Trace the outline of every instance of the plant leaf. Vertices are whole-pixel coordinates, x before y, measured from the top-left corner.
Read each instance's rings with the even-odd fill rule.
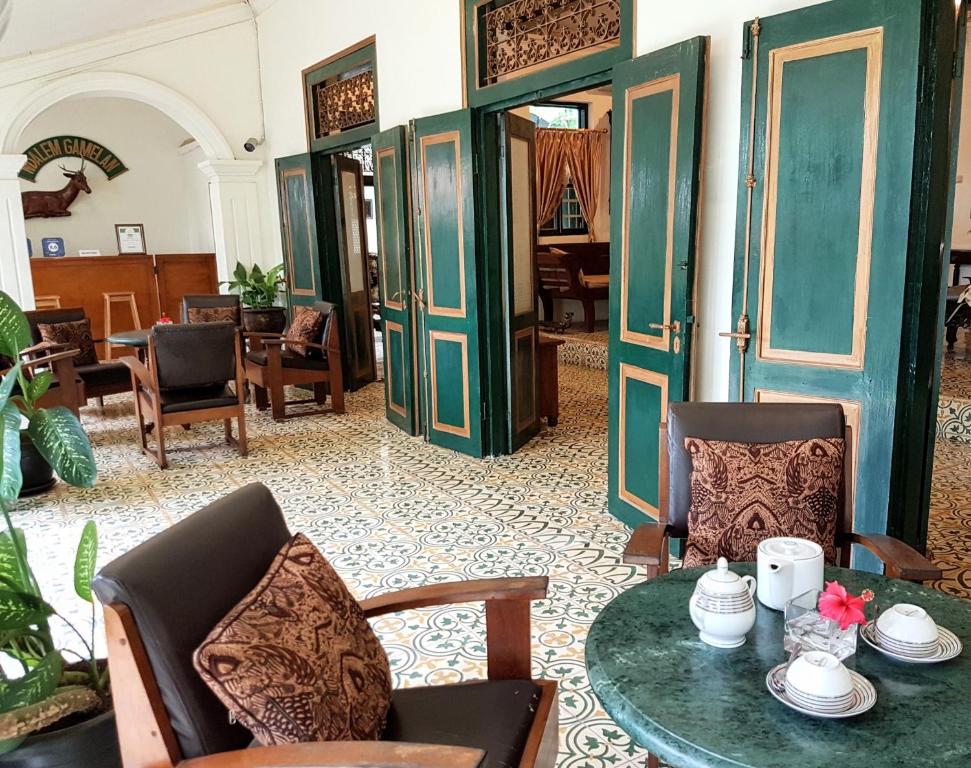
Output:
[[[24,571],[20,566],[14,540],[16,536],[16,542],[26,559],[27,548],[23,530],[14,527],[12,535],[10,531],[0,532],[0,578],[5,586],[15,587],[16,591],[31,592],[30,585],[24,582],[22,575]]]
[[[18,359],[15,365],[9,369],[0,382],[0,407],[6,403],[9,398],[18,379],[18,376],[21,369],[21,361]]]
[[[96,524],[89,520],[84,526],[76,555],[74,569],[74,582],[75,590],[79,597],[90,603],[93,602],[91,586],[96,564],[98,544]]]
[[[238,282],[245,282],[247,278],[247,273],[245,267],[241,263],[237,263],[236,267],[234,271],[234,276]]]
[[[53,614],[53,608],[40,598],[27,592],[15,591],[7,589],[0,589],[0,630],[12,630],[24,628],[41,623]]]
[[[0,693],[0,712],[6,712],[42,701],[52,695],[58,686],[62,672],[62,660],[60,654],[55,651],[46,655],[35,667],[22,677],[15,680],[7,681]]]
[[[37,410],[29,419],[28,434],[40,453],[50,464],[61,479],[75,487],[92,487],[96,478],[97,470],[90,442],[76,417],[66,408],[59,406],[54,408]]]
[[[25,393],[27,398],[32,404],[39,400],[49,389],[54,380],[54,376],[52,372],[47,369],[36,374],[28,383],[28,391]]]
[[[18,498],[22,487],[21,450],[20,433],[21,413],[13,402],[8,401],[0,407],[0,499],[7,501],[12,501]]]
[[[20,351],[31,345],[31,333],[25,316],[22,310],[10,296],[4,292],[0,290],[0,354],[14,360],[18,359]]]

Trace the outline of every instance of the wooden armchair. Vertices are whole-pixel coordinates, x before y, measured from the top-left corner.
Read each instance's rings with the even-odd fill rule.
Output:
[[[48,370],[54,377],[47,390],[36,403],[42,407],[65,407],[78,417],[80,408],[85,402],[85,386],[83,380],[77,375],[73,359],[79,354],[79,350],[66,348],[62,346],[42,342],[26,349],[21,353],[23,357],[22,369],[26,380],[31,382],[41,371]],[[19,385],[15,384],[13,395],[19,394]],[[0,375],[7,372],[3,370]]]
[[[345,413],[344,395],[337,307],[332,302],[314,302],[313,309],[323,313],[326,319],[319,338],[306,345],[311,351],[305,358],[285,348],[285,334],[244,332],[244,337],[249,343],[250,351],[246,354],[245,371],[247,380],[254,386],[256,408],[262,411],[270,407],[273,420],[279,421],[287,418],[331,412]],[[287,401],[285,397],[285,386],[309,384],[313,387],[313,398]],[[323,406],[329,393],[332,407],[287,413],[287,406],[314,403]]]
[[[559,249],[548,249],[537,252],[537,292],[543,304],[546,321],[553,321],[553,299],[575,299],[583,304],[586,331],[594,332],[596,318],[595,301],[609,299],[609,275],[601,270],[609,269],[609,255],[590,253],[565,253]]]
[[[92,584],[104,608],[110,669],[121,752],[125,768],[242,768],[246,766],[427,766],[449,768],[512,766],[527,768],[554,766],[558,740],[556,682],[530,679],[530,601],[546,597],[547,577],[495,579],[419,587],[361,601],[362,610],[370,617],[427,606],[469,602],[485,602],[488,680],[394,691],[385,732],[378,742],[331,742],[246,749],[253,734],[227,717],[226,709],[192,668],[191,655],[210,631],[262,578],[279,550],[292,536],[270,491],[256,483],[229,494],[145,542],[105,567]]]
[[[841,513],[837,520],[836,545],[839,555],[839,565],[849,567],[853,544],[863,546],[884,562],[886,576],[917,582],[940,579],[942,571],[907,544],[887,535],[852,531],[853,501],[851,492],[852,436],[845,423],[842,407],[836,404],[778,403],[678,403],[670,405],[667,422],[660,425],[659,470],[659,522],[636,527],[624,553],[624,562],[646,566],[648,580],[668,570],[669,538],[687,538],[691,488],[691,459],[683,444],[686,437],[726,441],[777,442],[815,438],[845,438],[844,468],[841,495]]]
[[[84,398],[79,403],[84,406],[87,398],[97,398],[103,403],[103,396],[128,392],[131,386],[129,373],[125,366],[117,361],[97,362],[74,366],[76,375],[84,382],[83,392]],[[37,324],[52,324],[82,320],[86,317],[84,309],[80,307],[41,309],[25,312],[35,345],[44,344]],[[48,350],[56,352],[68,349],[67,345],[48,345]]]
[[[236,446],[241,457],[247,454],[244,400],[245,392],[240,337],[234,323],[217,323],[157,325],[149,335],[148,366],[134,357],[122,357],[122,362],[131,371],[130,380],[135,396],[135,407],[141,451],[156,461],[163,470],[168,467],[164,434],[164,427],[223,419],[226,443]],[[155,432],[156,450],[149,449],[147,437],[151,430]],[[233,437],[231,426],[233,418],[238,421],[238,439]],[[231,381],[235,381],[235,392],[226,385]]]

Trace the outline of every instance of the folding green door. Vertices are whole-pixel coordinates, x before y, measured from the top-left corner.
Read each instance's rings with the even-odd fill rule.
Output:
[[[843,406],[851,432],[856,529],[873,533],[888,531],[888,508],[912,506],[915,499],[906,484],[921,485],[928,419],[933,419],[927,397],[934,371],[915,354],[919,340],[922,283],[930,279],[930,322],[925,324],[931,360],[938,329],[936,299],[947,198],[947,116],[954,37],[954,4],[938,0],[836,0],[746,24],[741,168],[739,173],[731,398],[759,401],[837,402]],[[916,389],[922,391],[918,400],[907,400]],[[908,469],[907,456],[921,457]]]
[[[374,168],[382,326],[384,345],[386,412],[388,420],[412,435],[417,431],[415,387],[414,326],[413,322],[410,221],[407,144],[406,128],[398,125],[373,137]]]
[[[507,433],[509,437],[508,452],[514,452],[539,431],[538,401],[536,277],[535,255],[536,245],[535,126],[532,121],[507,112],[501,116],[500,196],[503,210],[503,262],[502,269],[503,305],[507,358]]]
[[[307,153],[280,158],[275,161],[288,306],[310,304],[322,297],[322,288],[317,235],[315,201],[311,156]]]
[[[611,235],[609,379],[609,511],[631,526],[658,517],[658,427],[665,417],[668,403],[688,398],[694,274],[704,119],[707,38],[696,38],[616,66],[613,77],[613,132],[611,167],[612,230]]]
[[[416,240],[420,248],[417,299],[421,307],[422,379],[426,435],[432,443],[479,457],[483,454],[477,286],[472,117],[468,109],[414,121],[417,210]]]

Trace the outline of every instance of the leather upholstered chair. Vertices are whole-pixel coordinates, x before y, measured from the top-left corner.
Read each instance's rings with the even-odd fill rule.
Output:
[[[238,319],[237,326],[242,325],[242,311],[239,294],[185,294],[182,300],[182,323],[191,323],[189,316],[189,309],[196,309],[228,308],[235,309]]]
[[[277,421],[292,417],[318,414],[327,412],[344,413],[344,396],[337,306],[330,302],[318,301],[311,305],[313,309],[324,314],[326,319],[319,338],[305,345],[310,349],[306,357],[285,349],[284,334],[243,332],[251,347],[246,355],[245,371],[247,379],[255,388],[255,402],[258,410],[271,409],[272,418]],[[308,384],[313,387],[313,398],[287,401],[285,397],[285,386]],[[287,414],[286,406],[313,403],[323,406],[329,393],[331,400],[331,409],[320,408]]]
[[[648,579],[668,570],[669,538],[687,538],[691,491],[692,460],[684,445],[686,437],[735,442],[778,442],[816,438],[845,438],[844,469],[836,537],[840,566],[849,567],[853,543],[866,548],[884,563],[886,575],[916,582],[939,579],[942,571],[905,543],[887,535],[856,532],[852,530],[853,499],[846,489],[851,487],[850,479],[852,435],[846,425],[842,407],[837,404],[811,403],[710,403],[688,402],[673,404],[668,409],[667,422],[660,426],[659,507],[661,517],[658,523],[643,524],[636,528],[624,552],[624,562],[646,565]]]
[[[366,599],[359,603],[368,618],[425,606],[485,601],[488,680],[394,691],[385,732],[380,741],[335,742],[247,749],[254,737],[244,726],[230,721],[225,708],[193,668],[192,655],[216,624],[256,586],[291,535],[278,505],[265,485],[250,484],[214,502],[105,566],[92,584],[104,608],[112,686],[122,757],[126,768],[200,768],[297,765],[476,766],[484,750],[483,768],[552,766],[558,749],[556,682],[530,679],[530,601],[546,597],[547,577],[507,578],[429,585]]]
[[[85,403],[84,383],[76,373],[73,359],[79,354],[79,350],[66,348],[60,350],[60,346],[43,343],[23,350],[21,360],[24,377],[31,382],[41,371],[48,370],[54,377],[47,390],[36,403],[41,407],[64,407],[80,418],[80,407]],[[0,357],[0,378],[14,363],[6,358]],[[19,383],[14,383],[13,395],[21,394],[21,389]]]
[[[130,370],[130,384],[135,394],[135,403],[141,449],[164,469],[168,466],[165,448],[164,427],[223,419],[226,443],[235,445],[242,456],[247,454],[244,402],[245,386],[243,374],[240,335],[232,322],[214,323],[156,325],[149,336],[147,365],[134,357],[126,357],[121,360]],[[148,423],[154,425],[156,450],[147,447]],[[232,436],[231,423],[234,418],[238,421],[238,439]],[[227,385],[235,381],[235,391]]]
[[[103,396],[130,391],[130,377],[127,369],[121,362],[115,361],[99,362],[75,366],[75,373],[84,383],[84,400],[96,397],[103,402]],[[37,324],[52,324],[77,321],[85,319],[85,310],[80,307],[71,307],[26,311],[26,315],[34,344],[43,343]],[[48,345],[51,351],[56,352],[68,348],[64,345]]]

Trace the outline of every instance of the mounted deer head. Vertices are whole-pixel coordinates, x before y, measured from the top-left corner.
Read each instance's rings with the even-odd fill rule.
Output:
[[[84,172],[85,164],[83,160],[80,169],[76,171],[72,171],[61,164],[59,167],[64,173],[63,175],[73,181],[86,193],[90,194],[91,190],[88,184]]]

